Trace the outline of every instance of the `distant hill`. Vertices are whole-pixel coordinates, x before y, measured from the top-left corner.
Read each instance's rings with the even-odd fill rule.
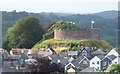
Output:
[[[59,13],[52,13],[54,12],[48,13],[44,12],[40,13],[31,13],[23,11],[24,12],[18,12],[14,11],[10,12],[2,11],[2,23],[3,43],[5,40],[5,36],[6,32],[8,29],[9,28],[19,19],[23,17],[29,16],[33,16],[39,19],[41,26],[42,24],[44,28],[45,27],[57,21],[62,20],[70,22],[74,22],[75,23],[77,27],[82,28],[90,28],[91,22],[91,20],[94,20],[95,22],[94,26],[95,28],[99,28],[100,30],[100,35],[101,39],[103,39],[110,43],[111,44],[113,45],[111,46],[116,46],[117,44],[117,33],[116,31],[118,27],[117,26],[118,22],[117,24],[116,12],[118,11],[106,11],[98,13],[92,14],[75,14]]]
[[[107,11],[96,13],[92,14],[94,15],[97,15],[103,17],[103,18],[107,18],[114,19],[118,17],[118,11],[113,10],[111,11]]]

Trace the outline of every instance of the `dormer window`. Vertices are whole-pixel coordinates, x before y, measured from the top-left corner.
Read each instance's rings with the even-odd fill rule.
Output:
[[[82,54],[82,56],[87,56],[87,52],[85,51],[83,51]]]

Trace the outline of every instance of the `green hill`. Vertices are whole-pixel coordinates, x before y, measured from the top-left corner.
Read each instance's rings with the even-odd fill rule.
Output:
[[[95,28],[99,28],[100,30],[100,38],[107,41],[108,42],[113,46],[115,46],[113,47],[117,46],[118,41],[117,36],[118,38],[117,33],[117,31],[116,31],[118,28],[118,20],[117,22],[118,18],[117,17],[111,18],[113,19],[109,18],[108,17],[109,13],[111,16],[109,17],[116,16],[116,13],[115,15],[112,11],[112,13],[109,11],[105,13],[93,14],[71,14],[67,15],[69,14],[64,14],[64,17],[63,14],[56,15],[56,13],[33,13],[22,11],[24,12],[19,12],[13,11],[11,12],[1,11],[2,13],[2,39],[3,37],[2,42],[4,43],[6,39],[5,37],[6,33],[6,32],[16,21],[17,20],[23,17],[28,16],[33,16],[39,19],[40,23],[41,26],[42,24],[44,28],[45,27],[54,22],[61,20],[72,22],[73,22],[76,24],[74,25],[80,28],[90,28],[91,20],[94,20],[95,22],[94,28],[95,26]]]
[[[59,40],[53,39],[50,39],[43,41],[39,43],[39,42],[32,48],[35,49],[46,48],[49,46],[47,45],[55,46],[55,45],[59,47],[61,47],[59,45],[63,46],[60,48],[66,47],[65,50],[80,50],[81,45],[82,46],[85,46],[90,47],[95,49],[98,48],[102,48],[106,50],[107,51],[111,49],[112,47],[110,44],[103,40]],[[56,52],[61,51],[63,50],[57,49],[53,47],[53,48]]]

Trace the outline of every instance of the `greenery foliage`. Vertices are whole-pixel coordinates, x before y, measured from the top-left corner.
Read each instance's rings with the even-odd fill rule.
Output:
[[[66,22],[61,20],[62,21],[59,21],[53,24],[48,30],[47,34],[53,33],[52,32],[56,29],[71,29],[78,28],[74,25],[75,24],[71,22],[70,24],[70,22]]]
[[[96,15],[102,14],[100,15],[104,15],[104,13],[93,14],[86,15],[85,13],[84,15],[78,14],[58,14],[60,15],[53,13],[44,13],[46,12],[38,13],[29,13],[24,11],[22,12],[18,12],[14,11],[10,12],[2,11],[2,22],[3,42],[5,42],[6,38],[5,39],[5,35],[8,29],[9,28],[19,19],[26,16],[33,16],[39,19],[40,23],[40,25],[43,25],[45,27],[51,23],[55,22],[59,20],[61,20],[73,22],[75,23],[75,26],[77,26],[81,28],[90,28],[91,20],[94,20],[95,22],[94,26],[95,28],[99,28],[100,30],[100,35],[101,39],[105,40],[111,44],[113,46],[117,46],[117,31],[116,31],[118,28],[117,23],[118,25],[118,20],[117,22],[118,18],[117,17],[113,18],[113,17],[112,18],[108,18],[108,16],[98,16]],[[113,15],[108,13],[112,11],[109,11],[105,13],[105,14],[109,15],[109,16],[115,16]],[[118,13],[117,10],[116,13]],[[60,16],[63,15],[65,16]]]
[[[112,64],[107,68],[106,72],[117,73],[115,74],[120,73],[120,64]]]
[[[26,17],[22,18],[16,22],[13,26],[14,27],[9,28],[7,32],[7,38],[6,36],[7,40],[4,45],[6,46],[4,47],[15,48],[29,48],[33,47],[33,45],[37,42],[42,39],[42,35],[44,34],[44,29],[43,31],[42,26],[39,25],[39,20],[37,18],[31,17]]]
[[[70,46],[69,50],[79,50],[75,48],[79,48],[81,46],[86,46],[94,48],[102,48],[108,50],[112,48],[112,46],[105,41],[103,40],[61,40],[53,39],[49,39],[47,40],[46,40],[36,44],[33,48],[38,48],[36,49],[43,48],[48,48],[46,47],[50,44],[51,45],[57,45],[61,44]]]

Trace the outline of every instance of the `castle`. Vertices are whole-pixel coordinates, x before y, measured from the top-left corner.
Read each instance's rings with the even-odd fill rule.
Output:
[[[90,40],[99,40],[100,39],[99,34],[99,29],[98,28],[88,29],[83,29],[77,28],[79,29],[65,29],[61,30],[63,29],[58,29],[54,30],[54,39],[67,40],[81,40],[85,39]]]

